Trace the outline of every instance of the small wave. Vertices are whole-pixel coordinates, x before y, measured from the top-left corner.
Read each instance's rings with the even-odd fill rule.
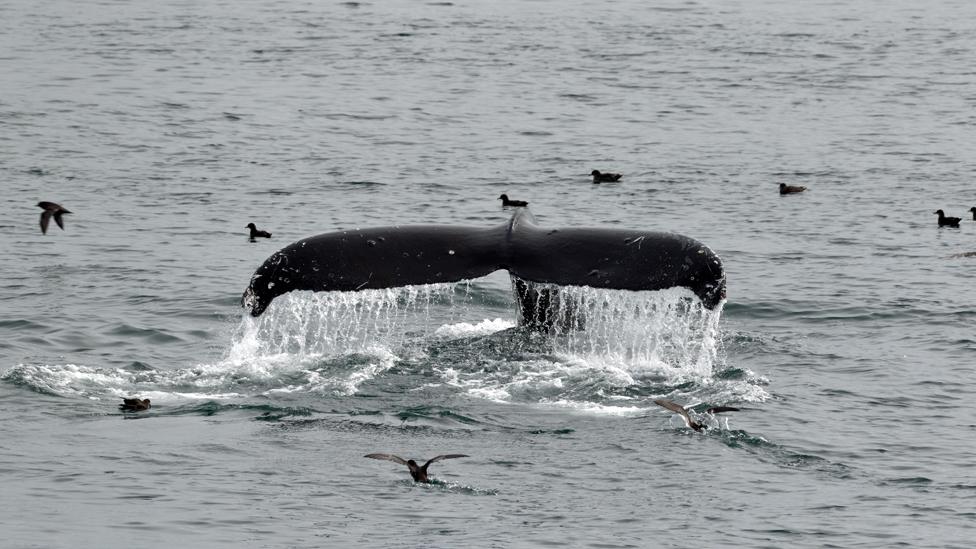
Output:
[[[18,364],[3,375],[2,381],[44,394],[85,398],[93,400],[114,400],[135,395],[153,400],[154,406],[171,405],[194,400],[238,400],[250,397],[294,393],[310,393],[340,395],[354,394],[362,383],[373,378],[393,365],[397,357],[381,349],[373,353],[359,353],[327,358],[318,355],[299,357],[283,354],[268,356],[255,355],[246,357],[237,356],[214,364],[203,364],[169,371],[94,367],[73,364],[55,365]]]
[[[395,482],[405,488],[424,490],[435,492],[446,492],[464,495],[479,496],[494,496],[499,494],[498,489],[488,489],[471,486],[452,481],[445,481],[437,478],[431,477],[427,483],[418,482],[408,479],[400,479]]]
[[[419,406],[400,411],[395,415],[401,422],[418,422],[422,424],[432,424],[438,426],[456,426],[459,424],[466,426],[479,425],[483,423],[475,418],[467,416],[455,411],[435,406]]]
[[[772,463],[782,468],[805,470],[826,474],[835,478],[848,479],[854,476],[855,470],[845,464],[831,461],[816,455],[795,451],[772,442],[761,436],[751,434],[746,431],[726,428],[715,433],[729,448],[742,449],[757,457],[760,461]]]
[[[386,120],[396,118],[396,115],[377,115],[363,114],[341,113],[328,113],[323,115],[326,119],[335,120],[349,119],[352,120],[366,120],[373,121]]]
[[[437,479],[432,479],[431,483],[424,485],[432,488],[430,489],[443,489],[455,493],[463,495],[480,496],[494,496],[499,494],[498,489],[489,489],[476,487],[455,482],[451,482],[441,481]]]

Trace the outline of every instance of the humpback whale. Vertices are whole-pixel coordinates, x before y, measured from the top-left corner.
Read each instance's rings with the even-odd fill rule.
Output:
[[[551,324],[549,303],[558,298],[558,286],[578,286],[635,291],[685,287],[697,295],[706,308],[713,309],[725,298],[725,275],[720,259],[711,249],[696,240],[674,233],[602,228],[549,229],[538,226],[529,209],[519,208],[507,223],[488,228],[442,225],[410,225],[338,231],[305,238],[272,254],[254,273],[240,303],[255,317],[260,316],[277,296],[296,290],[327,291],[353,291],[476,279],[503,268],[510,273],[522,313],[520,324],[545,326]],[[539,286],[543,291],[528,291]]]

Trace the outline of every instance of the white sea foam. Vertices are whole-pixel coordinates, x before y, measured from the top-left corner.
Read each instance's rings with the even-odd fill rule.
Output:
[[[621,416],[635,416],[640,415],[646,412],[645,407],[635,406],[622,406],[602,404],[591,402],[582,402],[562,399],[551,401],[543,401],[542,404],[548,407],[563,408],[587,414]]]
[[[515,320],[510,320],[497,318],[495,319],[486,319],[476,323],[463,322],[452,324],[446,324],[441,326],[435,330],[433,335],[439,337],[447,339],[452,339],[464,337],[472,337],[488,335],[503,330],[512,328],[516,326]]]
[[[686,289],[673,289],[656,292],[613,291],[581,287],[562,287],[552,315],[559,320],[545,336],[513,332],[510,340],[494,339],[490,349],[467,342],[468,338],[489,337],[515,326],[515,320],[498,318],[470,321],[457,318],[469,309],[468,284],[442,284],[356,292],[294,292],[278,298],[261,318],[243,317],[222,360],[165,371],[135,371],[74,365],[48,366],[18,366],[18,374],[37,389],[58,394],[79,394],[91,398],[127,396],[137,393],[156,399],[234,398],[265,394],[310,393],[350,395],[405,357],[426,361],[426,344],[458,345],[441,364],[430,358],[443,384],[453,386],[475,397],[501,402],[527,403],[613,414],[630,413],[644,404],[628,392],[634,388],[645,397],[647,383],[665,386],[692,382],[698,386],[711,385],[729,401],[763,399],[765,392],[753,382],[712,380],[717,357],[719,311],[708,310]]]

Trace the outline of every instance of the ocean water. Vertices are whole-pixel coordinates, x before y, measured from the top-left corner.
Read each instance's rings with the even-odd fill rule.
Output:
[[[976,534],[976,304],[973,299],[976,240],[973,147],[976,136],[976,4],[964,1],[592,1],[156,2],[0,2],[0,385],[0,530],[3,547],[970,547]],[[348,228],[424,223],[496,226],[510,217],[496,198],[501,192],[526,201],[541,225],[671,230],[699,239],[722,256],[728,276],[728,301],[714,313],[689,303],[688,293],[567,290],[590,311],[586,330],[551,337],[520,331],[506,273],[459,283],[343,294],[294,293],[280,298],[257,320],[245,315],[239,300],[252,272],[277,249],[306,236]],[[652,401],[741,407],[698,434]],[[432,464],[433,485],[414,484],[403,466],[361,457],[377,451],[420,459],[453,452],[470,456]],[[42,236],[38,224],[38,200],[58,201],[74,213]],[[129,395],[153,399],[148,412],[123,415],[116,405]],[[625,173],[621,183],[592,185],[591,169]],[[958,229],[937,227],[935,209],[965,218]],[[247,222],[274,233],[270,240],[247,241]],[[810,188],[800,195],[779,196],[780,181]]]

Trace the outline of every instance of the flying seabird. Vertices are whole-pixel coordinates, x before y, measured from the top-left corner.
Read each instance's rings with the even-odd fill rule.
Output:
[[[62,215],[71,213],[73,213],[56,203],[44,201],[37,203],[37,205],[44,210],[41,214],[40,219],[40,226],[42,230],[42,234],[46,234],[47,227],[52,216],[59,227],[64,231],[64,227]]]
[[[433,458],[426,462],[423,466],[419,466],[413,459],[407,460],[395,455],[380,453],[366,454],[364,457],[376,459],[392,461],[399,464],[407,466],[414,481],[418,482],[429,483],[430,481],[428,477],[427,470],[430,465],[435,462],[444,459],[460,458],[469,456],[462,454],[454,454],[440,455]]]
[[[708,428],[706,425],[696,421],[691,417],[686,408],[679,404],[666,399],[655,399],[654,403],[678,414],[683,418],[686,425],[696,431],[700,431]],[[739,411],[739,408],[724,406],[718,406],[707,408],[706,413],[711,414],[715,414],[724,412]]]

